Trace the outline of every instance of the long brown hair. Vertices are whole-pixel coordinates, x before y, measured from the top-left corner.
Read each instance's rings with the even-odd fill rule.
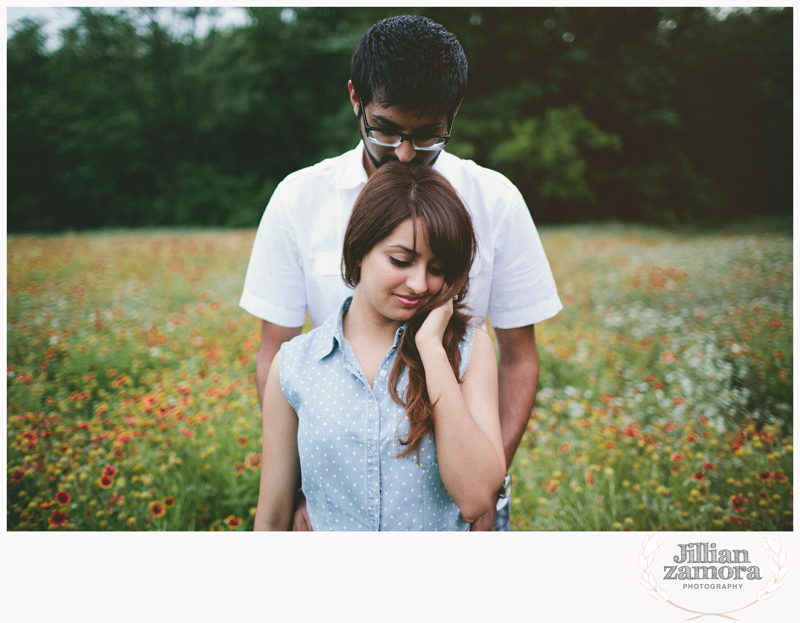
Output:
[[[444,283],[438,294],[420,304],[418,311],[407,324],[399,345],[398,354],[389,378],[389,390],[394,402],[404,406],[409,422],[409,435],[399,442],[405,446],[399,457],[419,452],[422,440],[433,428],[433,407],[428,396],[424,370],[415,340],[417,332],[431,311],[456,296],[453,314],[444,333],[443,345],[456,378],[460,380],[459,371],[461,360],[458,346],[465,333],[469,319],[463,301],[469,286],[469,271],[476,255],[476,240],[470,216],[455,190],[441,175],[428,166],[391,162],[383,165],[373,174],[357,199],[345,233],[341,274],[348,285],[355,288],[360,279],[359,261],[379,242],[391,234],[394,229],[409,218],[413,222],[416,244],[417,221],[424,222],[429,246],[433,254],[443,264]],[[408,369],[408,384],[402,399],[396,391],[402,372]]]

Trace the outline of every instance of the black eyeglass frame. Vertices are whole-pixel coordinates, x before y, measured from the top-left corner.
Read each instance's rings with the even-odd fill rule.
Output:
[[[427,138],[432,138],[443,139],[445,140],[430,147],[417,147],[414,143],[414,136],[405,134],[398,131],[387,132],[379,128],[369,125],[366,118],[365,109],[360,97],[359,98],[359,112],[363,119],[367,139],[372,143],[382,147],[396,148],[400,146],[404,140],[408,140],[416,151],[425,151],[430,152],[437,151],[441,151],[450,139],[451,135],[454,118],[454,112],[448,117],[448,132],[445,134],[435,134],[427,135]],[[400,140],[397,144],[391,145],[384,144],[369,136],[370,131],[382,132],[388,134],[399,136]]]

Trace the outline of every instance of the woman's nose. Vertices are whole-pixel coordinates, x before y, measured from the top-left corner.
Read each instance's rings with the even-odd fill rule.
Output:
[[[428,291],[427,280],[426,267],[420,263],[413,266],[411,271],[407,278],[406,285],[415,295],[423,295]]]

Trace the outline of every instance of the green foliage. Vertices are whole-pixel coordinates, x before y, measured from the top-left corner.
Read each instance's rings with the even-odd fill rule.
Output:
[[[581,147],[594,150],[608,148],[619,150],[621,146],[619,136],[605,133],[599,130],[595,124],[587,120],[577,104],[563,108],[550,108],[545,111],[543,118],[529,118],[520,122],[512,121],[509,130],[510,138],[501,141],[490,151],[488,159],[491,166],[501,169],[517,168],[520,174],[514,177],[539,177],[538,198],[543,199],[553,196],[563,199],[583,199],[594,200],[595,196],[588,185],[585,176],[587,165],[581,154]]]
[[[457,35],[469,60],[468,92],[455,123],[451,152],[498,169],[520,188],[538,222],[608,218],[649,221],[672,226],[684,223],[723,223],[752,214],[790,215],[792,203],[792,58],[792,8],[735,10],[722,20],[703,8],[369,8],[319,7],[295,9],[293,20],[283,20],[279,7],[248,8],[251,24],[196,37],[196,22],[215,9],[173,9],[173,19],[185,22],[187,35],[174,37],[157,21],[155,9],[80,9],[77,22],[63,32],[63,44],[54,53],[45,49],[41,23],[23,20],[8,41],[8,228],[16,231],[193,224],[238,227],[255,227],[274,186],[290,172],[351,148],[359,138],[346,90],[351,54],[364,31],[379,19],[403,13],[425,14]]]

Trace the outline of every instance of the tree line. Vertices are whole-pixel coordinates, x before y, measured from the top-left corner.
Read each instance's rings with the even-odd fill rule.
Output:
[[[722,17],[702,8],[300,8],[290,11],[266,7],[249,9],[251,24],[197,35],[172,35],[157,19],[154,9],[80,10],[76,24],[64,30],[61,47],[48,52],[41,23],[25,19],[8,40],[8,230],[12,232],[95,228],[188,225],[255,227],[276,184],[291,172],[354,147],[358,127],[345,91],[351,55],[364,31],[381,18],[404,13],[423,14],[444,25],[460,39],[469,63],[468,91],[447,150],[502,172],[521,189],[537,224],[611,218],[664,224],[719,223],[756,214],[790,215],[792,210],[792,8],[739,10]],[[176,17],[194,25],[206,9],[174,9]]]

